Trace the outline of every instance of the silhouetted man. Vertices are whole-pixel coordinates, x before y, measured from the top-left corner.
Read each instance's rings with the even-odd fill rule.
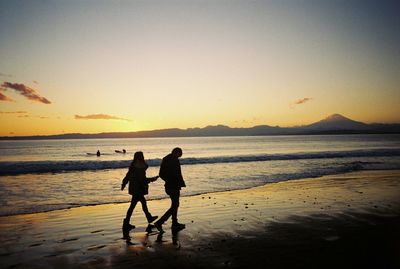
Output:
[[[154,223],[155,227],[161,232],[163,232],[162,225],[164,222],[168,220],[171,215],[172,217],[172,229],[179,230],[184,229],[186,225],[178,223],[177,216],[179,204],[180,191],[182,187],[186,187],[181,171],[179,159],[182,155],[182,148],[174,148],[171,153],[163,158],[160,168],[159,176],[165,181],[165,191],[169,196],[171,200],[171,206],[165,213],[158,221]]]

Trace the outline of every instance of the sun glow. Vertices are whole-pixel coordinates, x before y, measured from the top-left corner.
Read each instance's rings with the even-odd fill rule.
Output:
[[[166,3],[162,1],[140,2],[121,2],[112,6],[107,1],[91,2],[73,1],[54,3],[27,1],[18,5],[9,0],[0,3],[2,15],[0,58],[0,108],[1,136],[51,134],[75,132],[86,133],[132,131],[168,128],[187,128],[221,124],[237,127],[247,127],[264,124],[286,126],[309,124],[336,112],[364,122],[400,122],[399,57],[394,48],[400,47],[400,34],[396,23],[397,17],[387,6],[385,16],[377,16],[371,3],[360,6],[355,4],[343,5],[339,3],[289,2],[274,1],[262,2],[178,2]],[[23,116],[7,112],[27,111]],[[378,36],[383,31],[388,38],[383,39]]]

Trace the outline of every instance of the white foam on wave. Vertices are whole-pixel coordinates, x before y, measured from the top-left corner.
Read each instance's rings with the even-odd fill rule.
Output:
[[[181,158],[181,165],[211,164],[216,163],[227,163],[248,162],[267,161],[290,160],[322,159],[343,158],[366,157],[391,157],[400,156],[400,149],[394,149],[385,148],[381,149],[356,150],[346,151],[303,152],[286,154],[272,154],[231,156],[192,158]],[[130,164],[130,160],[67,160],[63,161],[31,161],[9,162],[0,162],[0,176],[39,173],[57,173],[73,171],[99,170],[127,168]],[[159,166],[161,162],[160,158],[147,160],[150,166]]]
[[[325,162],[321,162],[318,160],[307,161],[300,165],[296,166],[297,161],[293,161],[290,169],[284,161],[272,166],[278,165],[278,169],[274,170],[266,163],[233,164],[228,166],[233,166],[233,172],[226,173],[224,166],[213,167],[213,172],[210,176],[201,172],[207,171],[211,167],[203,167],[199,166],[186,170],[186,180],[190,188],[185,189],[183,196],[189,196],[203,194],[207,193],[243,189],[284,181],[318,177],[343,173],[348,172],[366,170],[381,170],[400,169],[400,159],[390,161],[386,157],[378,159],[381,161],[354,161],[351,159],[335,159]],[[64,188],[63,191],[65,201],[57,203],[49,198],[54,196],[54,189],[57,189],[60,183],[57,179],[65,177],[62,174],[48,175],[47,189],[41,184],[41,191],[37,193],[34,191],[30,197],[23,196],[24,200],[14,194],[15,190],[11,189],[2,192],[0,189],[0,205],[2,205],[0,212],[0,216],[13,215],[49,211],[83,206],[127,202],[125,195],[121,196],[121,192],[118,184],[114,180],[104,181],[103,175],[109,179],[109,173],[99,174],[99,178],[105,187],[97,189],[94,196],[90,193],[85,193],[88,187],[94,187],[91,185],[86,185],[81,188]],[[166,196],[162,188],[154,189],[153,185],[150,200],[165,198]],[[13,203],[13,199],[18,201],[13,207],[5,206],[6,204]],[[118,185],[110,194],[109,187],[113,184]],[[373,158],[364,158],[364,160],[373,160]],[[31,204],[30,199],[36,201]],[[249,169],[240,169],[240,167],[244,167]],[[80,197],[77,201],[74,197]],[[95,185],[97,180],[93,180]],[[11,178],[9,182],[13,182]],[[238,168],[243,172],[241,173]],[[201,170],[193,171],[197,169]]]

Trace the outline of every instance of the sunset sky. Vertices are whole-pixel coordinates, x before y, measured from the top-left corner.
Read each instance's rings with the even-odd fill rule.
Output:
[[[222,124],[234,127],[246,127],[264,124],[286,126],[309,124],[336,112],[362,122],[400,122],[400,1],[317,1],[294,0],[258,1],[120,1],[100,0],[40,1],[0,0],[0,136],[51,134],[78,132],[85,133],[132,131],[178,127],[183,128]]]

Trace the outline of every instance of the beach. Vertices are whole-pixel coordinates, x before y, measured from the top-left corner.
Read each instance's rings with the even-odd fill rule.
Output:
[[[137,227],[130,232],[131,240],[123,239],[121,227],[129,203],[89,206],[38,213],[0,217],[0,231],[1,245],[0,252],[1,268],[132,268],[141,266],[151,268],[195,268],[218,267],[237,268],[245,267],[266,268],[298,268],[315,267],[334,268],[397,268],[400,264],[400,221],[400,170],[356,172],[275,183],[248,189],[211,193],[182,197],[179,212],[179,221],[186,224],[186,229],[173,234],[168,221],[164,226],[165,232],[162,236],[155,231],[147,233],[145,218],[138,204],[130,222]],[[169,206],[169,199],[148,201],[148,205],[152,214],[160,216]]]
[[[400,1],[318,1],[314,0],[208,1],[142,1],[76,0],[60,1],[38,0],[0,1],[0,269],[28,269],[237,268],[400,269]]]

